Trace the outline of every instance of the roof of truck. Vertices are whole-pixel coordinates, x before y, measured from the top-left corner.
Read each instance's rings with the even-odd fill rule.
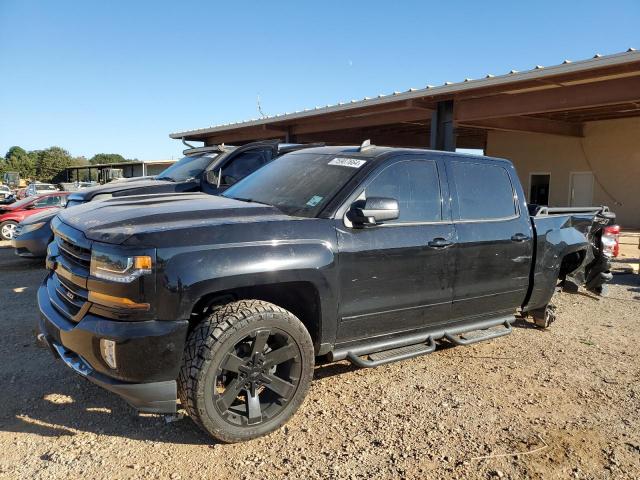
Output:
[[[357,146],[325,146],[308,148],[289,153],[293,155],[300,154],[339,155],[347,155],[359,158],[375,159],[392,154],[414,154],[418,153],[429,154],[435,156],[446,157],[458,159],[466,159],[476,161],[483,161],[492,162],[499,161],[509,163],[509,161],[501,158],[437,150],[397,147],[370,145],[365,147]]]

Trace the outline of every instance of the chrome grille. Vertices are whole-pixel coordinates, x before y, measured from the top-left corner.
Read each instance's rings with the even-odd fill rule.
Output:
[[[56,260],[57,266],[49,286],[49,296],[54,307],[63,315],[72,322],[79,322],[86,312],[88,301],[87,280],[89,276],[91,253],[90,248],[79,245],[66,235],[64,237],[56,232],[55,239],[59,254]]]
[[[88,270],[90,266],[91,254],[90,250],[76,245],[58,236],[58,245],[62,256],[79,266],[86,268]]]

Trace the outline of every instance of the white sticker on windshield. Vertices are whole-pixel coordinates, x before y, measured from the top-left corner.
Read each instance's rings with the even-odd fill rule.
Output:
[[[312,197],[311,197],[307,203],[305,204],[310,207],[314,207],[316,206],[322,201],[323,197],[321,196],[316,195]]]
[[[348,167],[355,168],[359,168],[365,164],[366,160],[359,159],[353,158],[343,158],[337,157],[339,158],[335,158],[329,162],[329,165],[335,165]]]

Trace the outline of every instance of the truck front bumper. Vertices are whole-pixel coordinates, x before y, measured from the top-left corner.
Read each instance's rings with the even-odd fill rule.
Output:
[[[55,357],[60,359],[78,374],[90,381],[117,394],[139,411],[158,413],[175,413],[177,406],[177,377],[181,361],[188,325],[187,321],[144,321],[134,322],[114,321],[87,314],[77,323],[73,323],[59,313],[50,300],[47,286],[48,276],[38,290],[38,302],[40,315],[38,339],[48,345]],[[107,364],[100,352],[100,339],[107,339],[115,342],[117,366],[114,370]]]

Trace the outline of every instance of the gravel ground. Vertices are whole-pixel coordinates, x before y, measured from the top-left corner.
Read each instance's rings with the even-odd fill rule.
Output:
[[[616,274],[607,298],[595,299],[586,294],[558,294],[558,320],[549,331],[538,331],[521,320],[512,335],[471,347],[439,348],[434,354],[370,370],[359,370],[345,363],[318,366],[309,396],[291,423],[268,437],[238,445],[215,444],[186,418],[168,423],[160,416],[136,415],[123,401],[78,377],[33,341],[36,315],[35,291],[44,273],[40,263],[22,260],[0,246],[0,394],[0,478],[252,478],[528,478],[640,478],[640,328],[640,276],[632,274]],[[631,243],[625,247],[626,261],[637,262],[638,251]]]

